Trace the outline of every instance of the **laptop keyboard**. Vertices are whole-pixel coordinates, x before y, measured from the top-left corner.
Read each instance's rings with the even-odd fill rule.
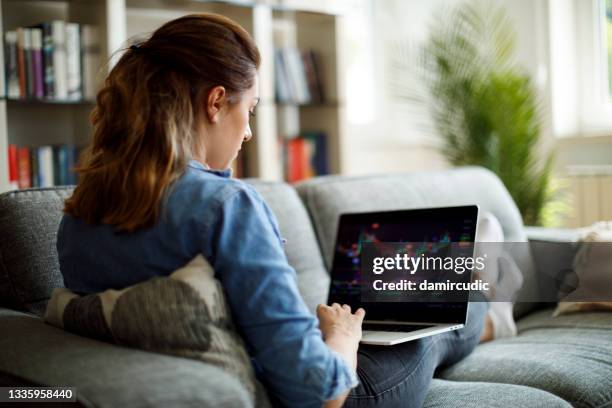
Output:
[[[410,332],[422,329],[433,327],[432,325],[409,325],[387,324],[363,323],[362,328],[364,330],[376,331],[399,332]]]

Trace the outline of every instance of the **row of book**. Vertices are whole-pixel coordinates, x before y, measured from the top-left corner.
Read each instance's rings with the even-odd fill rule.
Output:
[[[101,62],[101,58],[98,27],[55,20],[28,27],[21,27],[4,33],[5,56],[6,96],[12,99],[47,99],[69,101],[86,99],[94,100],[96,91],[96,78]]]
[[[286,182],[294,183],[311,177],[329,174],[328,155],[327,150],[327,135],[322,132],[303,132],[300,136],[285,140],[283,148],[283,164]]]
[[[9,181],[11,188],[18,189],[67,185],[76,185],[78,175],[74,172],[74,168],[80,151],[75,145],[70,144],[52,145],[36,147],[22,147],[9,143],[8,153],[9,173]],[[327,146],[327,136],[322,132],[303,132],[303,134],[295,138],[287,139],[283,142],[283,165],[286,181],[293,183],[312,177],[329,174]],[[241,155],[233,165],[233,176],[240,178],[245,176],[246,157]]]
[[[12,189],[20,189],[38,187],[47,187],[63,185],[74,185],[77,181],[76,173],[73,171],[79,152],[76,146],[69,144],[35,147],[20,147],[13,144],[9,144],[8,152],[9,172],[9,181]]]
[[[296,48],[288,47],[275,50],[275,85],[276,99],[279,103],[296,104],[315,104],[324,102],[324,95],[322,82],[320,61],[316,53],[311,50],[300,50]]]

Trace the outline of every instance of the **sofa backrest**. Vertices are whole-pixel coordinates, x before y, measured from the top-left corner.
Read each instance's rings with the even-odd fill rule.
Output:
[[[65,286],[60,272],[56,248],[57,229],[62,216],[63,201],[72,194],[72,186],[8,192],[0,195],[0,277],[0,305],[41,315],[54,288]],[[282,235],[287,239],[286,251],[289,262],[297,270],[299,289],[312,312],[318,303],[325,302],[329,283],[329,279],[316,240],[316,236],[307,212],[295,190],[285,183],[268,183],[252,179],[251,183],[260,192],[278,218]]]
[[[360,177],[327,176],[305,182],[296,187],[303,200],[289,184],[248,180],[262,195],[278,218],[282,235],[287,239],[286,251],[289,262],[297,270],[299,289],[312,312],[317,304],[326,301],[329,279],[325,262],[330,267],[339,214],[346,212],[368,211],[468,204],[478,204],[482,210],[490,211],[501,221],[507,241],[527,241],[520,215],[511,197],[499,179],[492,173],[484,169],[471,167],[444,171]],[[39,314],[43,313],[53,288],[63,286],[56,250],[56,233],[62,213],[63,201],[73,192],[70,186],[9,192],[0,196],[0,305]],[[533,299],[538,290],[533,271],[533,263],[529,251],[523,251],[514,255],[525,276],[525,282],[522,292],[527,294],[526,298]],[[517,314],[522,315],[533,306],[525,306]]]
[[[331,176],[315,178],[299,184],[297,189],[310,214],[327,267],[331,266],[339,217],[342,213],[390,210],[444,206],[469,205],[477,204],[481,211],[489,211],[498,218],[503,228],[506,242],[526,242],[527,238],[519,211],[504,185],[495,174],[481,167],[464,167],[438,171],[417,172],[405,174],[362,176],[361,177]],[[516,253],[512,254],[522,270],[525,278],[522,293],[530,295],[525,298],[533,299],[533,293],[537,293],[537,281],[535,280],[533,262],[527,245],[516,246]],[[527,309],[518,311],[520,316]]]
[[[0,305],[39,314],[43,313],[53,288],[63,286],[63,279],[60,273],[56,248],[56,233],[62,215],[63,201],[73,192],[71,187],[58,187],[7,192],[0,196],[0,267]]]
[[[294,188],[286,183],[276,182],[266,182],[258,180],[246,180],[256,188],[270,207],[278,220],[281,234],[286,239],[285,250],[289,263],[296,269],[300,293],[312,312],[316,309],[317,304],[326,302],[329,288],[329,275],[326,269],[317,241],[317,237],[307,211]]]

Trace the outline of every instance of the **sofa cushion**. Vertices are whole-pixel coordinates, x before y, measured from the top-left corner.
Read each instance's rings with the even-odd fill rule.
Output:
[[[317,238],[306,209],[293,187],[285,183],[275,182],[267,182],[256,180],[245,180],[253,185],[262,196],[273,211],[279,222],[281,234],[286,240],[285,249],[289,263],[294,267],[297,273],[300,292],[310,310],[314,313],[317,303],[326,303],[329,287],[329,276],[324,264],[322,256],[317,242]]]
[[[56,235],[62,212],[63,202],[72,192],[72,187],[58,187],[8,192],[0,195],[0,263],[0,305],[40,314],[44,312],[46,303],[55,287],[63,287],[63,279],[59,269],[56,247]]]
[[[319,241],[326,265],[331,266],[339,217],[341,213],[392,210],[444,206],[470,205],[477,204],[481,211],[489,211],[501,222],[506,242],[527,242],[521,215],[507,190],[499,178],[492,172],[480,167],[465,167],[439,171],[418,172],[405,174],[364,176],[357,177],[335,176],[321,177],[298,184],[297,189],[310,213]],[[515,245],[512,254],[524,275],[524,285],[519,294],[519,298],[536,299],[538,288],[530,252],[527,245]],[[523,314],[535,306],[526,304],[519,314]]]
[[[35,384],[76,387],[77,398],[84,406],[103,408],[126,407],[182,407],[186,406],[209,407],[247,407],[251,406],[245,389],[236,378],[219,368],[196,360],[181,358],[122,347],[72,334],[44,323],[40,318],[15,311],[0,308],[0,326],[11,336],[0,336],[0,371],[23,379]]]
[[[423,408],[504,408],[508,407],[519,408],[545,407],[550,408],[571,408],[570,404],[557,396],[538,389],[517,385],[482,382],[462,382],[434,379],[430,386]]]
[[[440,373],[440,377],[451,380],[464,381],[484,381],[517,384],[538,388],[554,394],[568,401],[575,407],[597,407],[610,406],[612,402],[612,313],[598,312],[552,317],[553,308],[533,313],[518,322],[519,335],[514,338],[495,341],[478,346],[474,352],[462,361]]]

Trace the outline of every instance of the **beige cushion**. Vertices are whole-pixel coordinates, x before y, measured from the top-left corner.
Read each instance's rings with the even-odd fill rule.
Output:
[[[580,246],[574,258],[573,267],[575,275],[568,276],[566,283],[571,280],[575,289],[562,298],[554,312],[554,316],[571,313],[596,311],[601,310],[612,310],[612,250],[612,222],[599,222],[581,231]]]

